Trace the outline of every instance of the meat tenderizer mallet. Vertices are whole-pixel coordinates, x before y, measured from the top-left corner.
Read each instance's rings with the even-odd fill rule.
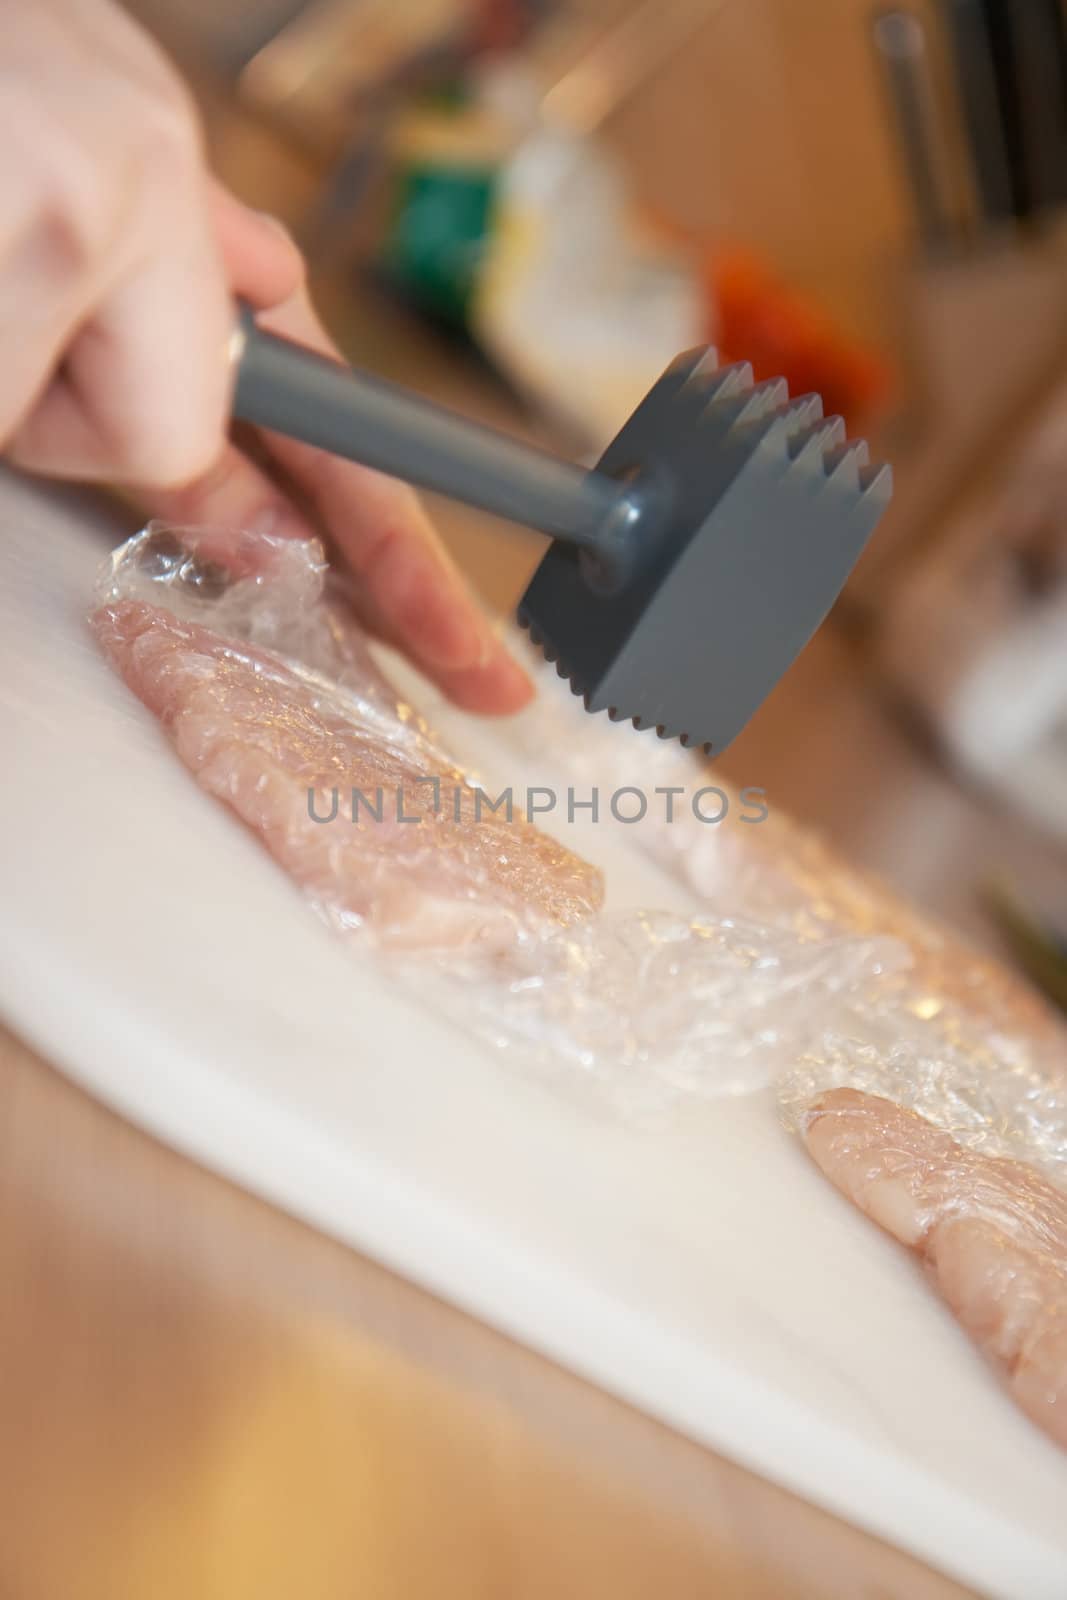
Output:
[[[660,377],[591,471],[510,439],[371,375],[355,371],[260,329],[246,310],[235,338],[237,373],[232,413],[240,418],[546,533],[553,539],[518,606],[518,618],[592,712],[602,711],[717,754],[740,732],[827,615],[891,497],[891,468],[869,463],[866,443],[847,440],[841,418],[824,418],[817,394],[790,401],[784,379],[756,383],[746,363],[720,367],[710,346],[680,355]]]

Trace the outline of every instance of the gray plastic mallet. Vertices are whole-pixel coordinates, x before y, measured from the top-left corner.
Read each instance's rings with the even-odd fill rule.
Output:
[[[517,617],[589,708],[718,753],[739,733],[829,612],[890,498],[891,469],[869,464],[866,444],[847,441],[841,418],[824,419],[818,395],[790,401],[783,379],[755,384],[748,365],[718,367],[710,347],[677,357],[590,472],[448,412],[398,387],[335,363],[261,329],[246,312],[237,333],[234,416],[550,534],[553,541],[519,604]]]

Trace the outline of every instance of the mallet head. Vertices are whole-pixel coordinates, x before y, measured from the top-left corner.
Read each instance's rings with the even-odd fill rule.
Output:
[[[620,561],[616,571],[560,539],[552,543],[518,606],[519,619],[593,712],[600,710],[718,754],[738,734],[824,620],[891,497],[890,467],[870,465],[863,441],[847,442],[841,418],[824,419],[818,395],[789,401],[784,380],[755,384],[748,365],[719,368],[710,349],[680,356],[660,378],[603,455],[597,472],[628,481],[632,491],[631,526],[621,528]]]

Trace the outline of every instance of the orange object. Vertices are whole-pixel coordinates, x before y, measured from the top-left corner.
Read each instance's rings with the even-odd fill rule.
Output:
[[[884,408],[893,388],[893,370],[883,357],[842,332],[829,315],[807,297],[790,288],[758,254],[743,248],[717,249],[706,257],[705,286],[713,311],[713,338],[723,362],[748,361],[758,381],[784,376],[793,396],[815,391],[821,395],[827,415],[841,414],[850,430],[864,428]]]

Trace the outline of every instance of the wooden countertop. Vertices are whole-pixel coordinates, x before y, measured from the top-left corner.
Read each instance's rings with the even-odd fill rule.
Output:
[[[0,1589],[3,1600],[293,1600],[411,1600],[523,1600],[550,1595],[793,1600],[945,1600],[965,1592],[906,1557],[691,1443],[161,1146],[83,1095],[10,1034],[0,1031]],[[1027,862],[1041,846],[1008,833],[996,813],[931,769],[877,704],[846,641],[828,634],[802,661],[724,764],[733,779],[769,787],[773,801],[823,822],[839,845],[982,936],[971,895],[970,862],[995,849]],[[221,168],[250,200],[295,216],[306,201],[309,177],[299,160],[262,162],[262,133],[225,118],[211,128]],[[442,513],[444,532],[491,599],[509,599],[538,546],[520,536],[508,557],[484,521]],[[422,387],[452,386],[446,398],[477,414],[485,394],[422,346],[408,359],[391,324],[387,358],[396,377],[418,362]],[[350,286],[337,284],[327,317],[341,332]],[[374,318],[360,324],[361,339],[377,337]]]
[[[9,1600],[117,1600],[196,1595],[202,1600],[434,1596],[494,1600],[551,1595],[724,1595],[745,1600],[947,1600],[964,1592],[922,1566],[679,1436],[164,1148],[89,1099],[10,1035],[0,1031],[0,1500],[0,1597]],[[931,768],[876,702],[846,639],[825,630],[731,754],[728,772],[738,782],[766,783],[772,800],[824,819],[838,843],[902,878],[933,875],[938,897],[967,895],[970,852],[991,844],[997,820]],[[518,583],[533,550],[441,508],[445,533],[491,595]]]
[[[758,1600],[958,1600],[965,1592],[917,1563],[691,1443],[157,1144],[71,1086],[9,1034],[0,1033],[0,1505],[0,1594],[7,1600],[203,1600],[413,1600],[540,1600],[546,1596]]]

